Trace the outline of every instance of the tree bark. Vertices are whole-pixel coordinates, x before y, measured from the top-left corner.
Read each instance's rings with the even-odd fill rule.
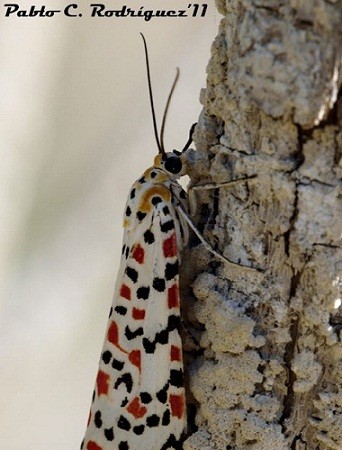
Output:
[[[341,325],[341,303],[339,292],[341,209],[338,186],[341,174],[341,132],[339,128],[338,93],[340,82],[340,8],[335,1],[217,0],[217,7],[223,15],[208,67],[207,88],[200,94],[203,107],[195,136],[197,152],[189,152],[189,169],[192,186],[214,181],[218,185],[216,189],[196,191],[197,205],[195,219],[203,235],[213,247],[232,261],[265,270],[261,272],[234,268],[217,260],[200,245],[193,244],[185,255],[183,285],[192,285],[192,291],[185,291],[184,313],[191,327],[191,336],[186,343],[189,403],[196,406],[194,428],[184,444],[184,450],[229,449],[273,450],[278,449],[342,449],[342,387],[340,331]],[[247,177],[252,178],[236,185],[219,187],[220,183]]]

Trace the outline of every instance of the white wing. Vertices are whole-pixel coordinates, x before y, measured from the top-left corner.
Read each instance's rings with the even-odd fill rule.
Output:
[[[162,190],[158,189],[158,197],[153,194],[157,191],[154,185],[147,185],[130,206],[128,211],[131,218],[129,227],[125,230],[123,252],[97,378],[94,396],[86,435],[81,448],[87,450],[161,450],[180,448],[179,440],[185,427],[186,418],[181,341],[179,333],[179,277],[178,273],[180,229],[175,210],[169,195],[162,196]],[[153,206],[148,213],[139,215],[142,195],[148,196]],[[136,183],[131,190],[136,190]]]

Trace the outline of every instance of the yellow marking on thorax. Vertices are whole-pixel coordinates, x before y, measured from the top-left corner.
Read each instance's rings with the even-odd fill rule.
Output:
[[[152,187],[145,192],[142,197],[139,206],[139,210],[146,213],[151,211],[153,205],[152,205],[151,201],[152,197],[156,195],[161,197],[165,202],[170,202],[171,200],[171,194],[169,190],[166,186],[162,185],[154,185],[156,186]]]
[[[144,173],[143,176],[147,181],[151,181],[157,183],[161,183],[170,179],[170,178],[166,173],[159,170],[154,170],[153,166],[152,168],[148,168]],[[154,171],[156,175],[153,177],[151,176],[151,172],[152,172]]]
[[[162,156],[163,155],[159,154],[155,156],[154,161],[154,166],[158,168],[162,168]]]

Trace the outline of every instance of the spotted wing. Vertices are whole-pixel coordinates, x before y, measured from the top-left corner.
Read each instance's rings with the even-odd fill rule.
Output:
[[[122,257],[112,306],[96,382],[93,402],[91,408],[88,426],[82,449],[87,450],[162,450],[180,448],[178,441],[185,427],[185,396],[183,384],[183,370],[181,341],[179,333],[179,278],[178,271],[179,255],[178,246],[180,229],[172,202],[162,197],[160,201],[146,214],[134,223],[125,231]]]

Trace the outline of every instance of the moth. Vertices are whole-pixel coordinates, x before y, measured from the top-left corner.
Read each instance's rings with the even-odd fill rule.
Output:
[[[206,248],[219,258],[227,262],[224,257],[212,249],[197,230],[188,214],[188,198],[178,181],[185,172],[183,154],[191,145],[194,125],[191,129],[189,139],[182,151],[165,152],[163,140],[164,126],[171,97],[179,75],[178,70],[167,101],[159,137],[155,117],[147,48],[143,34],[149,91],[155,136],[159,152],[153,163],[133,185],[129,193],[124,214],[124,231],[121,261],[99,366],[86,434],[81,446],[82,450],[154,450],[181,449],[181,439],[186,427],[186,410],[183,377],[182,346],[180,334],[180,311],[179,266],[181,262],[181,252],[188,239],[188,228],[192,228]]]
[[[179,269],[181,251],[188,238],[188,229],[184,214],[187,210],[187,196],[177,180],[185,173],[180,152],[165,153],[163,141],[163,133],[169,103],[179,75],[178,71],[167,102],[159,138],[155,118],[146,41],[142,35],[144,43],[149,89],[154,127],[159,153],[154,159],[154,163],[133,185],[129,193],[124,215],[124,231],[121,261],[99,366],[87,430],[81,448],[85,450],[161,450],[181,448],[179,442],[186,425],[185,395],[183,381],[182,344],[179,332],[180,324]],[[183,151],[190,147],[191,136]]]

